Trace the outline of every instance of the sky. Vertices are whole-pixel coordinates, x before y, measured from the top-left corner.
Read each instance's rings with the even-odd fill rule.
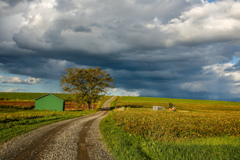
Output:
[[[69,67],[87,68],[99,66],[114,78],[114,88],[109,90],[108,95],[157,97],[223,100],[240,101],[240,8],[240,0],[234,0],[177,0],[173,1],[167,0],[70,0],[0,0],[0,92],[36,92],[59,93],[63,92],[60,86],[61,75],[66,74],[65,69]]]

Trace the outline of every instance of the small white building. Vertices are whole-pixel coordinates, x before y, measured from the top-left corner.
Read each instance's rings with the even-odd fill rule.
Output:
[[[155,110],[158,111],[156,110],[160,111],[164,111],[164,107],[162,106],[153,106],[153,110]]]

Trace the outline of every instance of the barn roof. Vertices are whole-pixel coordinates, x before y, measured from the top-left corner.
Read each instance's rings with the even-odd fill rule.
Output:
[[[49,94],[47,94],[38,98],[34,99],[36,100],[40,99],[49,95],[52,95],[57,98],[63,101],[66,101],[62,99],[55,95],[51,93]]]

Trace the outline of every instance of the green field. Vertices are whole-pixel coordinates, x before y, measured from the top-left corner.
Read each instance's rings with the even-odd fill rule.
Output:
[[[100,126],[101,132],[108,147],[116,158],[117,159],[201,159],[240,159],[240,103],[236,102],[201,100],[172,99],[164,98],[130,97],[120,97],[114,105],[118,107],[125,106],[125,109],[119,109],[113,110],[109,116],[102,120]],[[165,107],[165,111],[152,111],[152,105],[161,105]],[[176,106],[177,110],[176,112],[171,112],[167,110],[169,102],[171,102]]]
[[[16,101],[17,100],[21,100],[34,101],[34,100],[47,94],[49,93],[25,93],[15,92],[17,93],[11,92],[0,92],[0,100],[12,100]],[[58,96],[58,97],[63,99],[67,101],[70,101],[71,100],[73,95],[71,94],[58,93],[54,93],[54,95]]]
[[[30,108],[13,107],[5,106],[0,106],[0,144],[9,140],[15,137],[23,134],[40,127],[48,124],[60,121],[73,118],[87,115],[92,114],[96,112],[96,110],[71,111],[66,111],[62,112],[58,111],[35,111]]]
[[[139,97],[120,97],[117,102],[116,105],[117,107],[126,106],[124,107],[139,108],[151,108],[155,105],[156,106],[162,106],[166,109],[168,109],[170,101],[172,103],[173,103],[178,110],[197,111],[205,111],[209,112],[222,111],[240,111],[240,102],[217,101],[207,100],[202,100],[182,99],[162,98],[161,98]]]
[[[167,103],[171,102],[174,103],[178,103],[195,104],[200,104],[223,105],[240,105],[240,102],[221,101],[209,100],[204,100],[188,99],[183,99],[167,98],[161,98],[145,97],[135,97],[123,96],[125,97],[120,97],[122,98],[118,101],[121,102],[148,102],[153,103],[151,102]]]

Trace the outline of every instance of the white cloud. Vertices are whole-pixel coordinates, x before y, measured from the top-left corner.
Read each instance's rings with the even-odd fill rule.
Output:
[[[112,88],[112,92],[117,92],[118,90],[118,88],[114,88],[113,90]]]
[[[166,46],[173,46],[179,44],[188,44],[212,42],[221,42],[239,40],[240,36],[239,34],[240,30],[239,26],[240,26],[240,1],[224,0],[226,1],[219,1],[215,3],[205,3],[201,6],[194,7],[188,11],[183,12],[179,18],[172,19],[168,24],[164,25],[158,26],[161,32],[169,34],[166,42]]]
[[[39,78],[34,78],[28,77],[28,78],[23,80],[24,83],[29,84],[35,84],[41,82],[41,79]]]
[[[12,88],[5,91],[6,92],[13,92],[20,91],[22,89],[16,88]]]
[[[123,96],[139,96],[140,95],[140,91],[128,91],[121,88],[112,88],[114,89],[109,89],[108,94],[107,92],[108,95]]]
[[[137,97],[140,95],[138,92],[131,92],[133,93],[128,93],[128,96],[132,96]]]
[[[219,99],[240,98],[239,93],[240,95],[240,72],[238,67],[239,63],[239,61],[234,60],[235,62],[234,64],[232,60],[228,63],[219,64],[215,64],[209,65],[202,67],[202,71],[199,74],[194,77],[188,78],[193,81],[182,83],[180,86],[181,89],[191,92],[195,93],[208,92],[203,94],[209,95],[208,98],[211,99]],[[234,59],[238,59],[236,56]]]
[[[23,79],[20,77],[14,77],[0,76],[0,83],[6,83],[21,84],[33,84],[42,83],[43,81],[39,78],[34,78],[28,77],[27,79]]]
[[[158,48],[174,46],[180,44],[188,44],[239,40],[240,12],[240,2],[231,0],[219,1],[215,3],[209,3],[206,1],[190,1],[182,0],[171,2],[167,0],[159,2],[154,0],[150,2],[128,1],[120,2],[114,1],[107,3],[105,2],[71,1],[67,2],[51,0],[43,0],[41,1],[34,1],[28,3],[24,1],[22,9],[19,4],[14,8],[19,8],[17,13],[2,18],[2,24],[5,24],[0,33],[5,40],[14,41],[19,47],[31,50],[40,50],[63,49],[70,48],[74,50],[98,54],[118,53],[119,51],[135,49],[140,47],[149,48],[153,47]],[[74,32],[80,26],[89,32]],[[168,14],[170,10],[174,10],[174,14]],[[118,6],[118,8],[113,9],[109,6]],[[189,7],[190,3],[194,5]]]
[[[190,5],[191,3],[184,0],[173,1],[163,0],[162,1],[152,0],[150,2],[122,0],[121,2],[115,1],[81,1],[69,0],[69,2],[52,0],[43,0],[39,1],[24,1],[11,8],[5,9],[1,13],[6,16],[8,11],[15,10],[12,14],[5,17],[5,26],[11,26],[7,28],[12,28],[10,31],[6,28],[4,33],[9,41],[14,40],[19,47],[31,50],[49,50],[54,48],[63,49],[70,48],[74,50],[86,51],[92,53],[98,53],[102,54],[131,49],[140,46],[151,46],[162,47],[164,42],[163,37],[161,32],[152,30],[146,29],[142,27],[147,22],[152,20],[153,25],[160,25],[163,21],[167,21],[176,15],[178,16],[185,7]],[[73,30],[77,28],[82,26],[90,32],[76,32]],[[171,10],[171,14],[166,12]],[[6,34],[11,32],[11,35]]]
[[[213,78],[208,79],[208,81],[209,83],[204,87],[208,87],[210,90],[216,90],[214,91],[221,92],[229,95],[226,96],[238,97],[239,99],[240,89],[240,72],[237,67],[238,62],[234,63],[216,64],[210,65],[203,67],[203,76],[208,76]]]
[[[236,70],[237,69],[233,66],[236,64],[230,63],[226,63],[224,64],[216,64],[203,67],[203,73],[206,74],[213,74],[217,76],[218,77],[227,78],[233,82],[233,83],[238,82],[240,82],[240,71]]]

